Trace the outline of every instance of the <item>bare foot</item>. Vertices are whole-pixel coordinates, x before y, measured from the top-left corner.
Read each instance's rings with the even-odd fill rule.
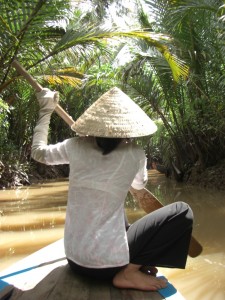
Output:
[[[127,266],[119,272],[117,273],[113,279],[113,283],[115,287],[120,288],[130,288],[147,291],[155,291],[159,289],[164,288],[167,286],[167,281],[164,279],[160,279],[153,276],[150,276],[140,271],[140,266],[132,264],[130,264]]]

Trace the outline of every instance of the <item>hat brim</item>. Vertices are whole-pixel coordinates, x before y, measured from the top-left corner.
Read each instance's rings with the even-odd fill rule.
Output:
[[[157,130],[157,126],[137,104],[118,88],[115,87],[104,94],[83,113],[71,127],[75,131],[80,135],[85,135],[101,137],[128,138],[146,136],[152,134]]]

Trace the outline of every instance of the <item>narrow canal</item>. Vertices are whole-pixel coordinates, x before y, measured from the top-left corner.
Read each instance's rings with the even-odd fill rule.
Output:
[[[195,218],[193,236],[203,245],[204,249],[201,255],[195,258],[188,257],[187,267],[186,270],[169,269],[160,269],[183,295],[188,300],[225,300],[225,236],[224,232],[225,226],[225,192],[215,191],[211,189],[204,189],[197,187],[190,186],[168,179],[163,175],[154,170],[149,172],[149,182],[148,187],[164,205],[168,204],[175,201],[184,201],[190,204],[194,212]],[[0,271],[22,258],[52,242],[63,237],[68,181],[66,180],[56,181],[13,189],[0,191]],[[126,209],[129,220],[132,222],[145,214],[143,210],[138,207],[137,203],[128,197],[126,203]]]

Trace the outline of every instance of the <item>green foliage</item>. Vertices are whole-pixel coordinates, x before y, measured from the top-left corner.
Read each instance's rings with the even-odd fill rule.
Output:
[[[220,38],[224,35],[224,25],[221,21],[223,13],[223,1],[206,0],[202,1],[171,1],[162,0],[158,1],[145,1],[149,6],[150,10],[155,12],[155,20],[150,27],[172,37],[170,48],[189,69],[188,77],[180,80],[176,84],[163,59],[147,45],[137,42],[135,52],[135,58],[126,68],[125,78],[127,83],[140,93],[141,97],[138,101],[147,112],[152,109],[163,122],[166,131],[154,134],[151,140],[153,148],[158,149],[164,162],[171,162],[176,161],[180,169],[184,170],[197,162],[203,168],[214,164],[224,158],[224,145],[225,141],[224,134],[225,125],[224,78],[224,40]],[[162,139],[158,138],[162,133]]]
[[[0,0],[0,90],[1,94],[0,107],[0,136],[1,156],[0,160],[6,171],[4,176],[11,182],[13,177],[17,184],[17,170],[22,176],[28,172],[27,164],[30,160],[30,148],[33,130],[37,119],[38,106],[32,89],[15,71],[10,64],[16,57],[41,85],[59,91],[62,107],[76,119],[94,101],[103,93],[113,86],[118,86],[143,108],[149,116],[158,123],[158,131],[153,136],[138,140],[149,156],[160,157],[165,164],[170,165],[173,161],[184,171],[197,162],[203,168],[215,163],[224,157],[225,104],[224,99],[225,76],[224,69],[224,4],[222,0],[174,1],[161,0],[157,1],[148,0],[136,1],[133,11],[118,1],[91,1],[89,6],[82,10],[78,2],[66,0],[25,0],[17,1]],[[60,141],[73,135],[70,129],[53,113],[50,126],[50,142]],[[106,21],[110,19],[116,24],[109,11],[113,4],[115,9],[114,14],[126,19],[130,13],[134,24],[139,20],[137,28],[120,29],[114,25],[110,26]]]
[[[10,110],[8,105],[5,102],[4,103],[0,97],[0,137],[1,135],[0,144],[0,151],[5,148],[4,147],[5,143],[7,143],[7,135],[9,127],[8,116]]]

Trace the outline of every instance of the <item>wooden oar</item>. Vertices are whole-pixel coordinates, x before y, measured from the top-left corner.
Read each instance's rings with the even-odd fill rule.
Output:
[[[147,213],[149,213],[162,207],[163,207],[162,203],[149,191],[145,188],[140,190],[136,190],[131,187],[129,191],[130,191],[131,195],[137,200],[141,208]],[[189,250],[189,256],[194,257],[192,258],[196,257],[201,254],[201,253],[203,249],[200,243],[192,236],[191,239]]]
[[[18,73],[24,77],[37,92],[40,92],[43,88],[27,71],[23,68],[17,60],[15,60],[12,62],[12,66],[16,69]],[[55,111],[69,126],[73,125],[74,121],[71,116],[69,116],[63,108],[58,104],[55,109]]]

